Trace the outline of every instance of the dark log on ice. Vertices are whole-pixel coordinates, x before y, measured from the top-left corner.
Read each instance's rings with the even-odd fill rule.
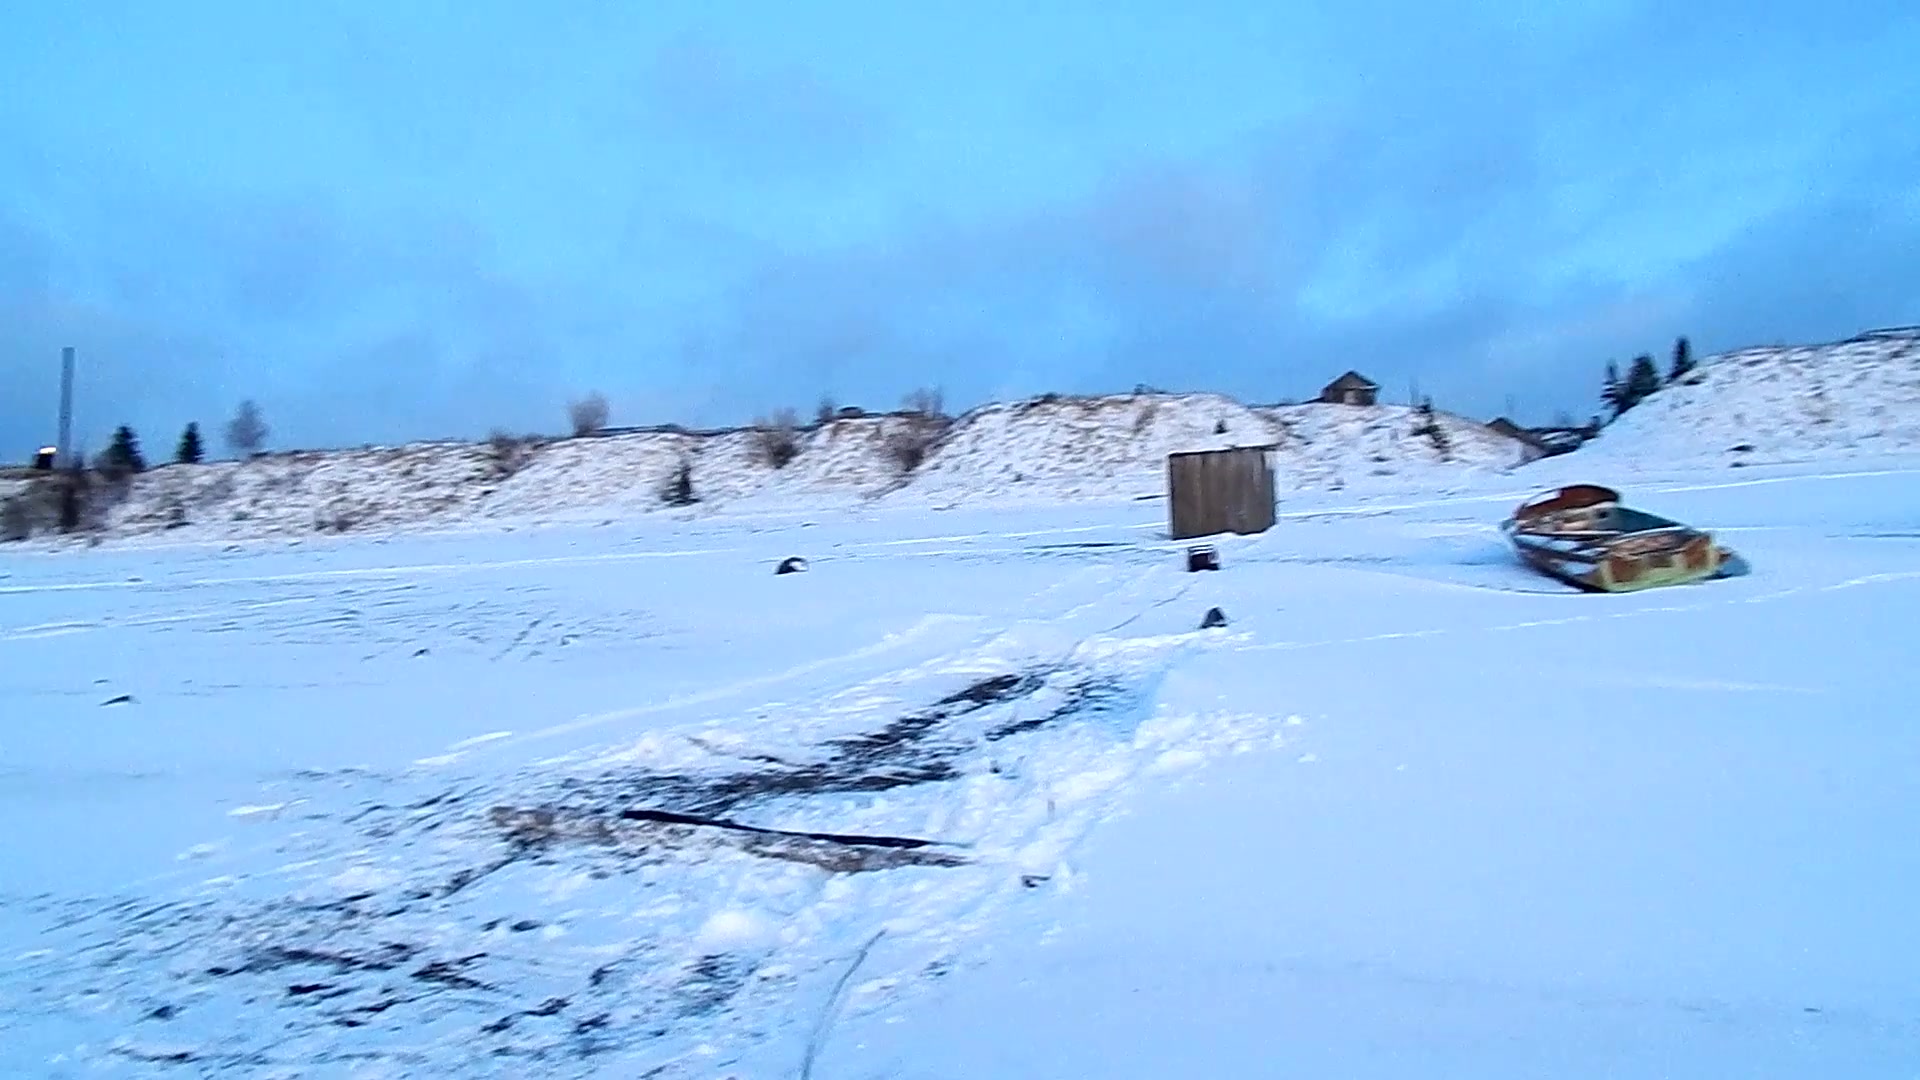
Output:
[[[848,845],[912,849],[939,846],[937,841],[908,837],[878,836],[770,829],[703,815],[686,814],[662,810],[638,808],[621,811],[619,816],[625,820],[713,828],[759,835],[811,840]]]

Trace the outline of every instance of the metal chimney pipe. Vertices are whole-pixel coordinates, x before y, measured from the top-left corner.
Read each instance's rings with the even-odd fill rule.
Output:
[[[62,468],[71,464],[72,446],[72,426],[73,387],[75,368],[75,349],[70,346],[62,349],[62,367],[56,465]]]

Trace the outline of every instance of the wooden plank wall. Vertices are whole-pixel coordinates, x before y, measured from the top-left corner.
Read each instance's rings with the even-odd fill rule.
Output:
[[[1265,448],[1255,447],[1169,455],[1168,464],[1170,535],[1174,540],[1229,532],[1244,534],[1263,532],[1275,523],[1275,485]]]

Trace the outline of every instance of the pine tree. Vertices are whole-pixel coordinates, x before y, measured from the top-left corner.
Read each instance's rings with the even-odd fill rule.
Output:
[[[175,458],[176,462],[183,464],[198,464],[203,460],[204,450],[197,422],[190,422],[184,430],[177,446]]]
[[[1610,360],[1607,365],[1605,381],[1601,395],[1604,404],[1611,410],[1612,416],[1617,417],[1629,407],[1626,396],[1625,387],[1620,378],[1617,364]]]
[[[1658,391],[1663,385],[1655,362],[1650,354],[1640,354],[1633,362],[1629,369],[1625,387],[1627,402],[1627,408],[1631,408]]]
[[[1687,337],[1682,336],[1677,339],[1674,347],[1671,365],[1667,380],[1669,384],[1679,381],[1696,368],[1697,364],[1692,355],[1690,343]]]
[[[147,465],[139,448],[137,436],[130,426],[122,425],[116,429],[111,443],[102,456],[104,471],[119,473],[136,473],[145,471]]]

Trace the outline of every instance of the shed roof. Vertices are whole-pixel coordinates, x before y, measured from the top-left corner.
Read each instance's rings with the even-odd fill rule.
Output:
[[[1326,387],[1330,390],[1373,389],[1378,389],[1378,385],[1355,371],[1350,370],[1337,378]]]

